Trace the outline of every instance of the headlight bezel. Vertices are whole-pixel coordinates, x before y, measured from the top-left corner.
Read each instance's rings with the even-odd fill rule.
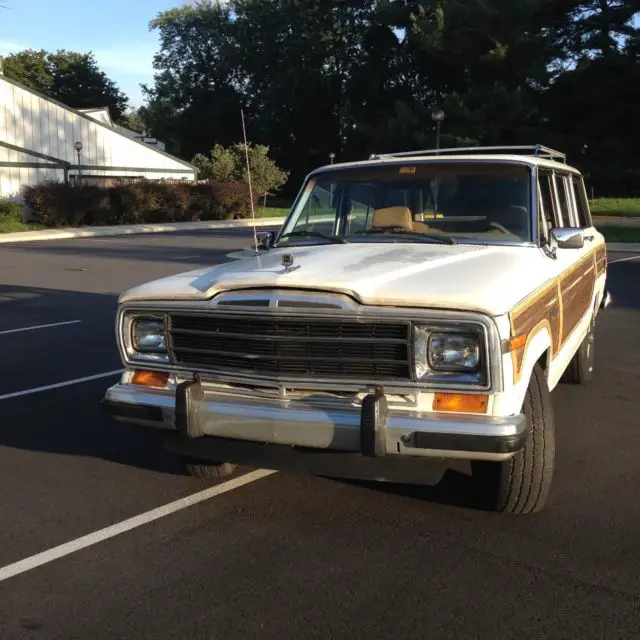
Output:
[[[419,320],[412,322],[412,360],[414,381],[420,385],[438,385],[453,386],[478,390],[488,390],[492,383],[489,362],[489,339],[486,328],[483,324],[472,322],[449,323],[445,322],[431,322]],[[466,368],[450,365],[435,366],[431,348],[433,337],[441,335],[447,335],[474,339],[476,341],[478,357],[476,366],[472,368]],[[425,344],[425,351],[423,360],[419,360],[420,356],[418,342],[421,338]],[[420,374],[419,363],[425,369]]]
[[[169,338],[167,322],[168,317],[166,313],[151,311],[123,311],[121,315],[119,337],[122,350],[126,357],[126,361],[133,363],[140,363],[164,365],[170,364],[169,351],[168,346],[169,342]],[[162,333],[164,340],[164,349],[140,349],[140,344],[136,345],[135,328],[136,324],[145,321],[156,321],[162,323],[162,331],[157,334]]]

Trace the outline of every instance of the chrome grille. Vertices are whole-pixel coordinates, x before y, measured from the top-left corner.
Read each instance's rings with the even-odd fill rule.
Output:
[[[373,382],[378,380],[393,381],[407,381],[411,379],[410,356],[410,326],[408,322],[314,318],[277,318],[266,316],[233,316],[216,313],[206,314],[172,313],[169,317],[169,348],[173,364],[190,370],[275,377],[310,379],[317,378],[346,379]]]

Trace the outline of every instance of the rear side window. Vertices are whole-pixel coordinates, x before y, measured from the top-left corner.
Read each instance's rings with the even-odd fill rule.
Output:
[[[579,226],[583,228],[592,227],[592,222],[587,197],[582,178],[575,176],[572,180],[574,189],[578,222]]]
[[[568,180],[567,176],[557,173],[555,178],[559,203],[562,226],[568,227],[572,226],[571,219],[571,202],[569,194],[567,190],[568,184]]]

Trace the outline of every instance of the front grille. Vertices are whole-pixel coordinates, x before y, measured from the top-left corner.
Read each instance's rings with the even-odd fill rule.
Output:
[[[407,381],[411,379],[410,358],[410,327],[408,323],[335,319],[278,319],[271,317],[256,317],[174,313],[169,316],[169,348],[173,363],[190,370],[275,377],[348,379],[374,382],[378,380]]]

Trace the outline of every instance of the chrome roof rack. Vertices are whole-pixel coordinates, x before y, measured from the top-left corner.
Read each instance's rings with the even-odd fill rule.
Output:
[[[432,156],[476,153],[489,154],[487,153],[519,154],[530,155],[547,159],[561,162],[566,164],[566,154],[560,152],[545,146],[537,145],[505,146],[471,147],[461,147],[411,151],[394,153],[372,154],[368,159],[377,159],[420,156]]]

